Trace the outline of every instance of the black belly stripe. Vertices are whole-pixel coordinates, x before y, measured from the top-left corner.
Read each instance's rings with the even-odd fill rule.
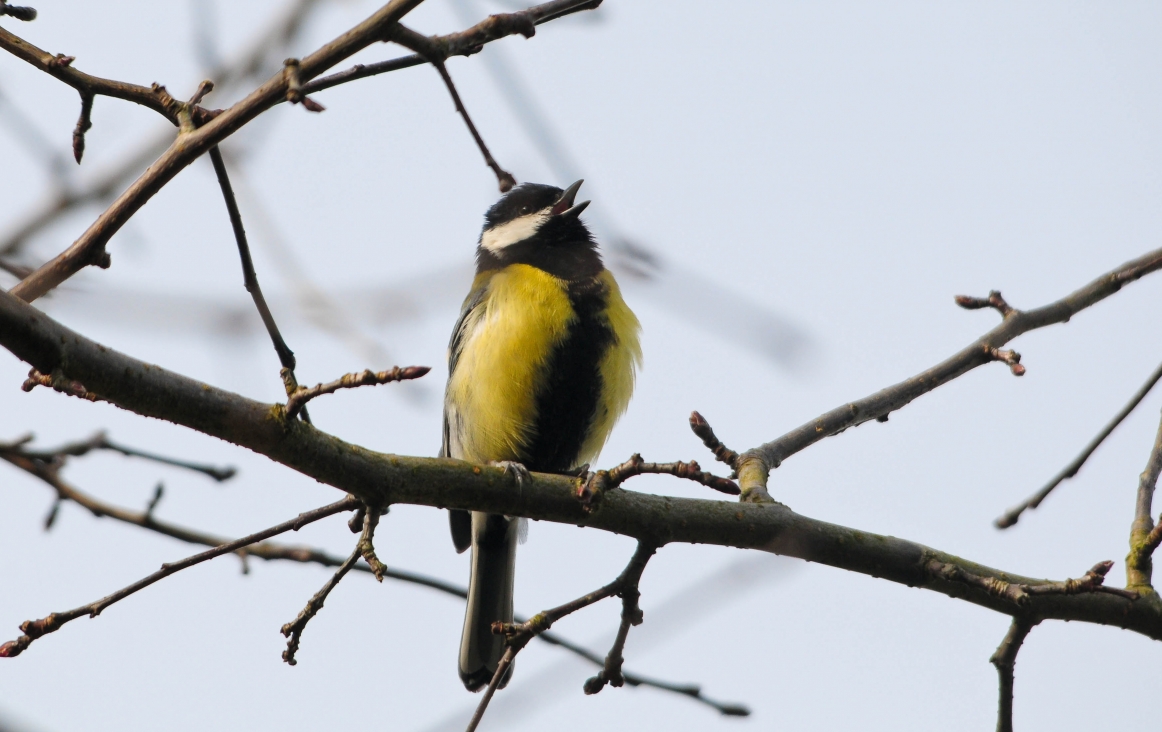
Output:
[[[530,470],[542,472],[560,472],[575,467],[578,456],[593,423],[603,385],[600,370],[600,362],[616,338],[604,314],[607,290],[599,280],[594,278],[569,284],[569,298],[577,316],[566,337],[553,352],[547,364],[548,377],[536,398],[536,420],[533,440],[527,447],[524,463]]]

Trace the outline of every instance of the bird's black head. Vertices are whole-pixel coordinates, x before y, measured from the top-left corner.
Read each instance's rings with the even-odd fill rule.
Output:
[[[590,233],[578,216],[589,205],[589,201],[574,204],[576,195],[583,181],[578,181],[565,190],[549,185],[525,183],[510,191],[488,210],[477,250],[477,271],[487,271],[518,263],[529,264],[567,280],[598,274],[603,268]]]

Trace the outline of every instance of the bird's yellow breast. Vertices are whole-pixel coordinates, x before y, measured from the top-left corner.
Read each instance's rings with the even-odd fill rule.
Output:
[[[470,321],[464,323],[465,336],[447,390],[446,404],[452,435],[452,456],[476,462],[520,459],[522,445],[527,443],[535,418],[535,404],[538,381],[556,345],[564,338],[575,315],[563,281],[529,265],[516,264],[497,272],[478,275],[474,288],[487,287],[482,301],[469,316]]]
[[[449,435],[449,455],[474,462],[506,460],[523,461],[523,448],[530,443],[535,429],[538,392],[544,382],[555,349],[566,339],[578,316],[569,297],[567,282],[530,265],[514,264],[503,269],[478,275],[472,292],[484,290],[479,303],[466,316],[461,328],[462,336],[446,391],[445,410]],[[577,464],[594,460],[630,399],[636,367],[641,357],[638,342],[638,322],[621,297],[615,281],[607,271],[599,275],[607,298],[599,314],[615,336],[598,363],[601,385],[594,415],[578,415],[578,429],[585,432]]]

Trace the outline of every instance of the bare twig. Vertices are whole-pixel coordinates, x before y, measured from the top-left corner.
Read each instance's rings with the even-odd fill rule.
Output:
[[[1152,554],[1159,542],[1152,517],[1153,498],[1162,468],[1162,422],[1160,422],[1156,438],[1148,458],[1146,467],[1140,475],[1135,510],[1135,514],[1130,533],[1130,552],[1127,558],[1127,585],[1151,588],[1152,572]]]
[[[137,175],[167,148],[172,138],[172,133],[166,132],[148,138],[105,173],[100,174],[89,183],[75,188],[63,188],[58,185],[30,215],[0,242],[0,256],[12,255],[17,252],[29,238],[68,212],[87,203],[103,201],[114,195],[128,180]],[[269,57],[280,55],[283,48],[296,38],[312,10],[321,0],[290,0],[265,32],[259,34],[255,42],[231,62],[213,68],[209,75],[218,81],[219,87],[230,87],[246,81],[263,71]],[[17,276],[22,280],[31,271]]]
[[[51,614],[41,619],[22,623],[20,627],[23,635],[0,646],[0,657],[13,657],[19,655],[37,638],[57,630],[66,623],[82,616],[96,617],[107,607],[150,585],[183,569],[237,550],[290,530],[297,530],[303,526],[334,514],[354,509],[358,504],[358,499],[347,497],[337,502],[302,514],[295,518],[238,540],[227,543],[176,562],[163,564],[159,570],[138,581],[99,600],[65,612]]]
[[[595,9],[601,4],[601,0],[554,0],[518,12],[494,14],[466,30],[446,35],[433,37],[431,41],[443,51],[445,59],[457,56],[469,56],[479,52],[485,44],[527,30],[529,21],[535,26],[578,12]],[[422,54],[415,54],[370,64],[358,64],[341,72],[316,79],[302,86],[303,93],[310,94],[363,78],[422,65],[429,62]]]
[[[193,122],[201,127],[182,135],[67,249],[29,275],[11,290],[12,294],[30,303],[90,264],[109,265],[105,246],[115,233],[159,190],[194,160],[260,114],[285,100],[289,84],[288,76],[281,71],[241,101],[221,112],[193,111]],[[299,61],[299,81],[305,86],[310,80],[359,51],[385,38],[400,19],[422,0],[391,0],[364,21]],[[174,119],[184,104],[162,95],[160,87],[151,90],[83,75],[83,79],[56,73],[54,58],[0,28],[0,46],[45,71],[76,87],[82,86],[97,94],[122,97],[151,107]],[[556,0],[524,11],[537,21],[592,7],[592,3],[581,3]]]
[[[1131,600],[1139,599],[1139,593],[1133,590],[1104,586],[1104,579],[1114,563],[1108,560],[1095,564],[1081,579],[1069,579],[1059,582],[1049,582],[1033,584],[1006,581],[998,578],[979,575],[958,566],[937,560],[930,560],[927,567],[932,576],[947,581],[964,583],[984,590],[993,596],[1004,599],[1017,605],[1026,605],[1033,595],[1071,595],[1087,593],[1107,593]]]
[[[842,405],[768,443],[749,450],[741,456],[739,464],[740,483],[745,498],[752,495],[769,501],[766,486],[769,471],[779,466],[784,460],[823,439],[872,420],[878,420],[918,398],[978,367],[996,360],[995,351],[1013,339],[1032,330],[1067,321],[1079,312],[1116,293],[1125,285],[1162,268],[1162,249],[1157,249],[1123,264],[1056,302],[1029,311],[1009,310],[1000,324],[948,359],[908,379],[862,399]]]
[[[397,23],[391,30],[389,38],[422,56],[435,67],[444,82],[453,101],[456,111],[460,114],[479,149],[487,165],[496,175],[500,192],[506,192],[516,185],[516,180],[510,173],[502,169],[493,157],[471,118],[445,65],[445,61],[448,56],[447,51],[435,41]],[[520,19],[511,28],[528,38],[535,34],[535,27],[531,19],[524,15],[511,13],[510,17]]]
[[[639,582],[646,563],[656,550],[655,546],[639,543],[638,549],[625,574],[618,595],[622,598],[623,604],[619,629],[614,642],[605,660],[601,671],[586,681],[583,688],[587,695],[596,694],[607,684],[618,688],[626,682],[621,668],[624,663],[624,649],[630,626],[637,626],[643,622],[644,616],[639,605],[640,596]]]
[[[737,468],[739,454],[725,446],[717,437],[707,420],[699,412],[693,411],[689,419],[691,430],[701,439],[703,443],[714,455],[717,460],[729,466],[733,470]]]
[[[613,582],[562,605],[539,613],[525,622],[504,623],[498,622],[493,625],[493,632],[505,634],[507,649],[467,728],[467,732],[475,730],[507,669],[517,654],[535,637],[550,629],[555,622],[568,615],[615,595],[623,597],[622,624],[615,642],[599,676],[620,687],[613,679],[623,680],[620,673],[621,655],[629,625],[641,623],[641,613],[637,606],[638,586],[646,565],[658,547],[654,543],[639,541],[636,551],[623,571]],[[586,693],[595,693],[601,687],[589,690],[594,680],[590,679],[586,684]]]
[[[582,481],[578,489],[578,496],[585,504],[591,504],[607,491],[617,488],[629,478],[644,474],[666,474],[696,482],[728,495],[740,495],[739,487],[734,481],[704,472],[696,461],[687,462],[659,463],[644,462],[640,454],[635,453],[625,462],[609,470],[601,470],[589,473]]]
[[[48,463],[57,468],[62,467],[66,458],[83,456],[94,450],[108,450],[125,456],[136,457],[204,474],[218,482],[223,482],[236,475],[236,469],[232,467],[221,467],[191,462],[163,456],[114,443],[108,439],[105,432],[101,431],[86,440],[66,444],[53,450],[32,450],[24,449],[24,444],[31,440],[31,435],[25,440],[9,443],[0,443],[0,452],[8,451],[19,448],[22,456]]]
[[[297,387],[294,371],[296,364],[295,356],[284,340],[264,297],[256,275],[240,212],[237,203],[220,150],[216,145],[209,149],[209,156],[221,189],[231,223],[240,257],[244,278],[244,285],[253,300],[271,340],[283,370],[282,375],[288,396],[292,394]],[[309,415],[303,408],[302,413],[303,420],[310,423]]]
[[[1093,453],[1141,402],[1149,393],[1162,377],[1162,364],[1160,364],[1134,395],[1098,434],[1089,442],[1078,456],[1067,465],[1043,487],[1025,501],[1011,508],[993,522],[998,529],[1008,528],[1016,524],[1024,511],[1037,508],[1046,497],[1061,483],[1075,476]]]
[[[93,94],[82,91],[80,94],[81,98],[81,109],[78,120],[73,133],[72,140],[73,153],[75,161],[80,165],[85,147],[85,134],[92,126],[91,117],[94,100]]]
[[[422,377],[430,371],[430,367],[423,366],[397,367],[387,371],[375,372],[367,370],[357,373],[346,374],[337,380],[309,388],[300,386],[289,396],[285,409],[287,419],[293,418],[304,408],[307,402],[319,396],[333,393],[341,389],[372,385],[378,385],[392,382],[416,379]]]
[[[308,623],[322,608],[326,599],[341,580],[354,566],[361,557],[367,558],[377,580],[382,581],[384,567],[375,556],[372,542],[375,528],[380,515],[378,510],[365,510],[362,534],[353,551],[321,589],[311,597],[307,604],[294,620],[282,626],[281,631],[288,640],[286,649],[282,654],[283,660],[291,666],[297,665],[296,654],[299,647],[302,633]],[[370,564],[373,559],[376,564]]]
[[[43,480],[56,491],[56,499],[46,520],[50,526],[62,501],[73,501],[99,517],[107,517],[186,542],[213,547],[229,543],[231,540],[157,520],[148,512],[135,512],[99,500],[74,487],[33,457],[36,453],[18,454],[16,448],[32,440],[31,434],[0,446],[0,458]],[[244,558],[253,557],[269,561],[286,561],[330,567],[340,567],[347,560],[314,548],[283,545],[265,541],[237,551]],[[699,685],[675,683],[624,671],[625,683],[630,686],[644,686],[683,695],[729,716],[748,716],[750,710],[740,704],[714,700],[704,695]],[[444,594],[463,599],[467,599],[467,589],[440,579],[404,570],[388,568],[380,563],[380,575],[386,578],[430,588]],[[562,648],[599,667],[605,663],[602,657],[575,643],[547,630],[536,637],[543,642]],[[353,533],[361,533],[366,509],[361,503],[352,516],[352,520],[359,519]],[[353,571],[375,575],[373,568],[365,562],[353,565]],[[516,623],[526,622],[525,618],[517,615]]]
[[[996,667],[999,679],[999,694],[997,732],[1013,732],[1013,695],[1015,662],[1018,652],[1026,637],[1039,620],[1021,616],[1014,616],[1008,632],[990,659],[991,663]]]

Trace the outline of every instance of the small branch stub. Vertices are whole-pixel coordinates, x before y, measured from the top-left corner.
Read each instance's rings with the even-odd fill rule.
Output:
[[[991,360],[1002,362],[1008,365],[1012,374],[1016,376],[1023,376],[1026,372],[1026,368],[1020,364],[1021,356],[1018,352],[1008,349],[1000,349],[985,346],[985,350]]]
[[[727,465],[733,470],[737,470],[739,458],[739,454],[725,446],[717,437],[707,420],[698,411],[693,411],[690,416],[689,421],[692,431],[701,439],[703,443],[714,455],[717,460]]]
[[[999,291],[994,290],[989,293],[988,298],[981,298],[963,295],[959,295],[955,297],[956,304],[965,309],[971,310],[987,308],[993,308],[1004,317],[1018,312],[1006,302]]]
[[[284,61],[284,67],[288,85],[285,99],[292,104],[301,104],[307,111],[318,113],[325,111],[325,107],[312,99],[302,92],[302,85],[299,78],[300,62],[298,58],[289,58]]]

